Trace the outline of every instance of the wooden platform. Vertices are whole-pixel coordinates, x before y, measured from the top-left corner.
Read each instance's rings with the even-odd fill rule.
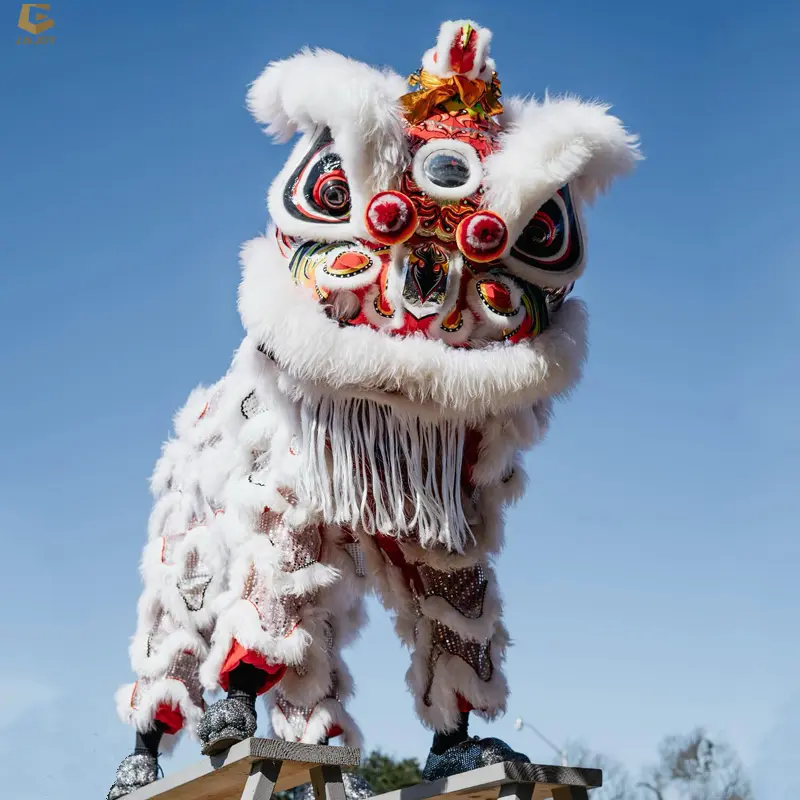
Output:
[[[312,782],[317,800],[345,800],[341,769],[359,765],[361,752],[355,748],[308,745],[252,737],[217,756],[206,758],[188,769],[162,779],[127,796],[127,800],[270,800],[274,791],[281,791]],[[600,770],[506,762],[485,767],[430,783],[424,783],[377,796],[375,800],[437,800],[456,796],[470,800],[587,800],[587,789],[602,786],[602,774]]]
[[[338,777],[341,782],[341,767],[357,766],[360,762],[360,751],[356,748],[298,744],[277,740],[252,738],[236,745],[218,756],[209,757],[178,773],[168,776],[126,796],[126,800],[148,800],[153,797],[162,800],[264,800],[269,800],[273,791],[282,791],[310,782],[315,778]],[[254,784],[259,792],[251,791]],[[334,775],[328,774],[332,766]]]
[[[548,797],[557,800],[582,800],[587,797],[587,790],[602,786],[602,770],[592,769],[528,764],[517,762],[505,762],[484,767],[430,783],[423,783],[400,790],[376,796],[374,800],[438,800],[457,796],[474,800],[513,800],[543,800]]]

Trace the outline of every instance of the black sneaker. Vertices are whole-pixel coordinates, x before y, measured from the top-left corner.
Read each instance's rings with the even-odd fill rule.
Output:
[[[115,780],[107,795],[107,800],[117,800],[137,790],[154,782],[158,779],[159,768],[157,758],[149,753],[135,753],[126,757],[117,769]]]
[[[368,782],[362,776],[349,772],[343,772],[343,785],[345,796],[348,800],[365,800],[374,796],[374,793]],[[315,800],[312,784],[308,783],[299,787],[295,791],[294,800]]]
[[[203,744],[202,751],[203,755],[209,756],[217,754],[244,740],[253,736],[257,728],[257,723],[255,711],[249,704],[235,697],[227,697],[210,706],[200,721],[197,727],[197,734]]]
[[[474,737],[449,748],[444,753],[437,755],[430,751],[423,772],[423,779],[427,781],[433,781],[493,764],[507,761],[530,762],[528,757],[515,751],[507,744],[496,738],[489,738],[481,739]]]

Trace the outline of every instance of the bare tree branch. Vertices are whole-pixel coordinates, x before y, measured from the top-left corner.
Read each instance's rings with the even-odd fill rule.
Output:
[[[640,782],[635,785],[638,787],[645,788],[653,792],[657,800],[664,800],[664,796],[662,790],[656,786],[645,782]]]

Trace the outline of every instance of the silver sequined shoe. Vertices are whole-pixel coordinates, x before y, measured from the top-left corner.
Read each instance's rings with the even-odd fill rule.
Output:
[[[348,772],[343,772],[343,784],[346,800],[365,800],[374,796],[374,793],[368,782],[362,776]],[[293,800],[315,800],[312,784],[309,783],[296,788]]]
[[[197,734],[203,744],[202,751],[203,755],[209,756],[217,754],[244,740],[253,736],[257,728],[257,721],[255,711],[248,703],[234,697],[227,697],[215,703],[209,707],[198,724],[197,729]]]
[[[481,739],[474,737],[449,748],[443,753],[439,755],[430,752],[423,771],[423,780],[432,781],[493,764],[508,761],[530,762],[528,757],[515,751],[508,745],[501,740],[494,738]]]
[[[157,758],[150,754],[134,753],[123,760],[116,773],[115,781],[107,795],[107,800],[117,800],[136,790],[152,783],[158,779],[159,768]]]

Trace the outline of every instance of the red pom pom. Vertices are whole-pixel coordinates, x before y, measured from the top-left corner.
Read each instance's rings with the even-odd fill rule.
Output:
[[[367,230],[372,239],[381,244],[390,245],[406,241],[414,234],[418,221],[416,210],[410,198],[400,192],[388,191],[379,193],[372,198],[366,210],[365,219]]]
[[[456,240],[459,250],[471,261],[478,263],[488,263],[498,258],[505,249],[508,239],[508,230],[502,218],[494,212],[488,211],[478,211],[465,218],[458,226],[456,233]]]

